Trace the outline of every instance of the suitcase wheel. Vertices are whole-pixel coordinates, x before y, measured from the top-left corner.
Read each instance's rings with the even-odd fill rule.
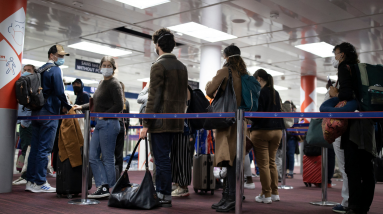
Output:
[[[194,188],[195,193],[198,194],[198,189]]]
[[[68,194],[67,197],[68,199],[72,199],[74,197],[70,194]]]
[[[308,183],[306,182],[304,182],[305,186],[308,187],[309,187]]]
[[[212,190],[211,193],[211,195],[214,195],[214,190]]]
[[[57,199],[58,198],[61,198],[61,195],[60,194],[56,194]]]

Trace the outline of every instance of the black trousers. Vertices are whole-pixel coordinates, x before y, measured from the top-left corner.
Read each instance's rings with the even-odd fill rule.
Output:
[[[124,144],[125,130],[123,122],[120,121],[120,131],[117,137],[115,149],[115,166],[118,166],[119,172],[121,174],[123,166],[123,154]]]
[[[373,155],[362,149],[358,149],[357,145],[351,141],[344,142],[344,139],[348,139],[342,136],[342,145],[344,145],[345,161],[345,171],[347,175],[348,179],[349,193],[349,208],[357,212],[368,212],[372,203],[374,196],[375,185],[375,181],[373,163]]]
[[[228,162],[226,162],[227,172],[227,185],[228,191],[230,196],[235,196],[236,192],[236,158],[235,158],[231,167]]]

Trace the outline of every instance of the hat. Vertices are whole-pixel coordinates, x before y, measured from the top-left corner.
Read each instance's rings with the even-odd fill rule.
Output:
[[[72,85],[77,82],[78,83],[82,84],[82,83],[81,79],[75,79],[72,83]]]
[[[70,55],[68,53],[64,51],[64,49],[62,45],[55,45],[53,46],[49,49],[48,54],[52,53],[54,54],[58,53],[56,54],[68,56]]]

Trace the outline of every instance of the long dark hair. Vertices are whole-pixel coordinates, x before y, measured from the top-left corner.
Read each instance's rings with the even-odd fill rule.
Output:
[[[231,68],[234,71],[236,71],[242,74],[248,74],[246,65],[241,56],[241,52],[239,48],[233,44],[232,44],[227,47],[223,50],[224,57],[228,57],[224,66]],[[239,55],[237,56],[232,56],[234,55]]]
[[[339,50],[340,53],[344,53],[345,58],[344,61],[347,64],[355,64],[360,63],[357,52],[356,51],[355,47],[351,44],[347,42],[344,42],[340,44],[335,46],[333,50],[334,54],[336,49],[340,49]]]
[[[275,93],[273,77],[269,74],[263,69],[259,69],[252,75],[257,79],[257,77],[259,77],[263,79],[266,83],[265,87],[269,87],[272,91],[272,98],[274,105],[276,105],[275,98]]]

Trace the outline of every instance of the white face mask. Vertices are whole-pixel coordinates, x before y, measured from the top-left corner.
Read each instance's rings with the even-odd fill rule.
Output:
[[[228,59],[225,59],[221,67],[222,67],[226,64],[227,60]],[[234,54],[236,55],[232,55],[228,57],[228,58],[236,56],[241,56],[238,54]]]
[[[102,76],[109,77],[113,75],[113,68],[101,68],[101,73],[104,75]]]
[[[333,57],[332,60],[332,62],[331,62],[334,68],[338,68],[339,62],[339,61],[334,58],[336,57]]]

